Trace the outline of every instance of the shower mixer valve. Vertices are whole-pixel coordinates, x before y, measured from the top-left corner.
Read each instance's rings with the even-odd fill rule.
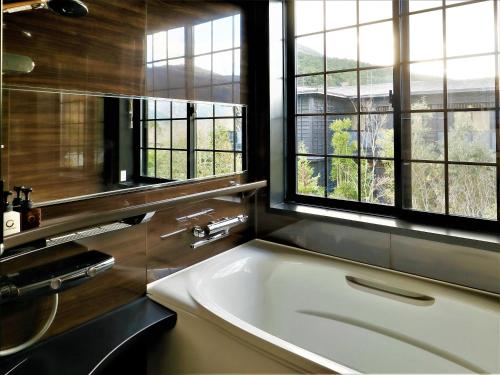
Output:
[[[204,239],[191,244],[191,248],[196,248],[226,237],[230,234],[230,230],[234,227],[246,222],[248,219],[248,215],[241,214],[237,216],[231,217],[226,217],[213,221],[209,222],[206,226],[194,226],[192,232],[194,237],[202,238]]]

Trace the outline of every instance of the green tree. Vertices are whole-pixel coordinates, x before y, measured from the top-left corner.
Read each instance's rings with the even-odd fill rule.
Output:
[[[353,159],[347,158],[331,158],[330,177],[335,186],[333,190],[329,195],[330,198],[358,200],[358,168],[357,164]],[[357,143],[351,141],[349,129],[352,130],[352,121],[348,118],[334,120],[330,125],[333,135],[331,141],[331,145],[336,155],[355,155],[357,152]]]
[[[314,169],[311,165],[309,160],[307,156],[300,155],[302,156],[298,156],[297,167],[297,191],[299,194],[320,196],[324,196],[324,187],[320,186],[319,182],[320,174],[314,175]],[[299,145],[299,150],[298,150],[300,154],[307,154],[308,151],[307,148],[302,141]]]
[[[213,152],[199,152],[196,168],[198,178],[199,177],[230,173],[234,172],[234,154],[231,152],[219,152],[215,153],[215,172],[213,169]],[[233,134],[224,123],[216,121],[215,126],[215,141],[216,149],[221,150],[228,150],[232,151],[234,148]],[[213,131],[208,134],[208,144],[212,145],[214,141]]]

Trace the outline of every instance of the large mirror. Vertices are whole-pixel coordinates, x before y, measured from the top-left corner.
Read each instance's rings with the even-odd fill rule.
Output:
[[[245,159],[244,150],[246,119],[246,108],[240,105],[220,104],[171,100],[159,98],[132,98],[4,89],[2,176],[6,187],[29,186],[34,189],[33,197],[38,205],[123,189],[135,189],[155,184],[243,172]]]

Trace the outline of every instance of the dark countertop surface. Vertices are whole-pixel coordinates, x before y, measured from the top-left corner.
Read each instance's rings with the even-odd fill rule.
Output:
[[[46,375],[82,375],[112,373],[115,365],[112,361],[119,362],[121,354],[127,352],[137,353],[136,363],[140,360],[141,355],[145,356],[146,351],[143,345],[137,350],[131,347],[146,336],[172,329],[176,322],[176,314],[170,310],[144,297],[110,312],[71,330],[41,342],[32,347],[21,352],[4,358],[0,358],[0,374],[19,375],[29,374]],[[124,355],[130,360],[131,355]]]

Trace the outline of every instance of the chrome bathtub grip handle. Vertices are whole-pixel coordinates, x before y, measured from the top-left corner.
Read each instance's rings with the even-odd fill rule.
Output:
[[[93,250],[79,254],[57,261],[25,270],[13,275],[5,277],[0,283],[0,304],[23,297],[30,297],[54,294],[77,285],[81,282],[85,281],[113,267],[115,263],[115,258],[109,255]]]
[[[237,216],[231,217],[227,217],[213,221],[209,223],[204,227],[199,226],[195,226],[192,231],[193,235],[198,238],[202,238],[207,237],[207,238],[197,241],[191,244],[191,248],[195,249],[226,237],[230,234],[230,230],[235,227],[245,222],[249,219],[247,215],[242,214]]]
[[[416,305],[425,306],[431,305],[435,302],[434,298],[429,296],[405,290],[395,287],[379,283],[350,276],[345,276],[347,283],[352,287],[356,289],[396,299],[400,301]]]

